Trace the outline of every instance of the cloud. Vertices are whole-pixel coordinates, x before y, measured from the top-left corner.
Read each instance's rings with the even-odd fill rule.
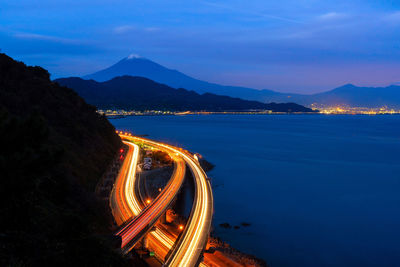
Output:
[[[384,20],[391,23],[396,24],[400,23],[400,11],[395,11],[397,12],[393,12],[388,14],[384,17]]]
[[[330,12],[321,15],[317,17],[320,20],[327,21],[341,19],[347,17],[347,15],[343,13],[334,12]]]
[[[306,39],[310,38],[314,36],[315,30],[299,30],[287,34],[283,34],[279,36],[279,39]]]
[[[5,0],[11,3],[5,6],[0,27],[1,49],[22,59],[35,57],[35,64],[45,63],[50,66],[46,58],[51,58],[51,64],[59,64],[60,71],[77,73],[73,65],[76,64],[83,73],[92,71],[99,63],[99,68],[113,63],[133,51],[166,65],[172,68],[187,71],[195,76],[199,76],[210,73],[218,77],[219,73],[233,69],[238,71],[266,69],[269,74],[281,65],[282,71],[282,84],[298,73],[303,65],[312,65],[329,66],[333,64],[347,66],[352,63],[362,64],[380,62],[400,62],[398,30],[400,23],[400,1],[349,0],[287,0],[275,1],[255,0],[251,1],[225,0],[183,1],[179,0],[165,1],[127,1],[85,0],[78,3],[79,7],[69,5],[67,0],[54,1],[42,0],[47,4],[39,6],[28,0],[15,1]],[[242,77],[240,82],[245,85],[250,80],[268,87],[268,80],[249,79]],[[311,70],[303,75],[310,80],[317,80],[316,74]],[[87,62],[88,69],[86,72],[79,62],[79,58]],[[75,61],[64,61],[73,57]],[[330,74],[335,75],[334,70]]]
[[[260,12],[257,12],[249,11],[239,8],[235,8],[231,6],[221,4],[213,2],[203,2],[203,4],[210,6],[219,8],[244,14],[246,15],[255,16],[259,18],[271,20],[276,20],[293,23],[300,24],[304,22],[297,20],[280,16],[268,14]]]
[[[131,31],[136,29],[137,27],[130,25],[121,25],[123,26],[118,26],[113,29],[113,32],[117,34],[123,34]]]
[[[155,32],[160,31],[160,28],[156,27],[145,27],[141,28],[137,26],[133,25],[122,25],[113,28],[113,32],[116,34],[123,34],[128,33],[134,31],[151,32]]]
[[[100,53],[104,53],[105,49],[98,46],[95,41],[79,39],[63,38],[56,36],[35,33],[21,32],[11,32],[7,33],[3,33],[0,35],[0,39],[2,39],[2,48],[10,54],[19,55],[57,55],[84,55]]]
[[[143,29],[145,30],[143,31],[150,32],[155,32],[160,30],[160,28],[156,27],[148,27]]]
[[[14,33],[13,35],[14,37],[19,39],[36,40],[50,41],[52,42],[68,44],[77,44],[81,43],[81,41],[72,39],[58,37],[56,36],[45,35],[33,33],[18,32],[20,33]]]

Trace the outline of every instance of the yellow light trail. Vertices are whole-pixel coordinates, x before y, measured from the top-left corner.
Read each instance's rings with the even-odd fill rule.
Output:
[[[139,146],[131,142],[123,141],[128,147],[128,152],[120,172],[116,180],[116,183],[111,195],[110,202],[111,208],[112,206],[113,215],[119,226],[129,219],[139,214],[143,210],[144,206],[136,195],[134,190],[136,181],[136,171],[139,155]],[[169,250],[173,247],[174,241],[166,235],[163,231],[156,227],[155,231],[149,233],[156,238],[160,242]],[[183,178],[185,166],[180,165],[180,170],[172,175],[175,176],[179,176]],[[179,159],[175,155],[171,157],[178,163]]]
[[[174,172],[170,180],[163,191],[154,199],[152,203],[141,210],[139,214],[116,234],[122,238],[122,246],[125,251],[129,251],[135,243],[139,241],[142,236],[153,226],[166,210],[172,202],[179,191],[184,180],[185,168],[184,161],[180,158],[174,158],[175,162],[176,162]],[[136,205],[139,210],[142,208],[137,200],[134,187],[135,183],[131,184],[128,182],[129,187],[124,190],[128,192],[127,197],[131,197],[131,201]],[[130,175],[127,176],[132,180]],[[124,247],[129,244],[131,246]]]
[[[204,172],[195,160],[181,152],[182,156],[186,159],[186,161],[191,168],[195,177],[196,187],[196,201],[185,232],[177,249],[172,253],[170,259],[166,262],[170,266],[195,266],[203,250],[208,239],[208,236],[211,225],[212,211],[213,207],[212,206],[213,200],[212,198],[211,187]]]
[[[128,175],[127,181],[125,185],[125,196],[128,204],[130,208],[135,216],[139,214],[141,210],[140,204],[139,203],[135,196],[134,191],[134,185],[136,178],[136,168],[139,156],[139,146],[133,143],[128,142],[124,141],[124,143],[130,146],[134,146],[134,150],[132,159],[129,170]]]
[[[195,178],[196,192],[196,197],[189,221],[179,241],[179,243],[172,252],[170,257],[166,262],[166,266],[195,266],[207,242],[211,224],[213,209],[213,199],[211,190],[211,186],[206,175],[199,165],[189,153],[174,147],[160,143],[137,137],[131,137],[127,135],[122,135],[123,137],[152,145],[158,147],[162,147],[172,151],[180,155],[190,167]]]
[[[137,159],[132,158],[134,154],[137,155],[134,151],[138,151],[138,147],[130,143],[126,143],[128,146],[128,151],[125,159],[118,175],[115,182],[115,186],[113,188],[110,199],[110,206],[112,210],[113,215],[118,225],[120,225],[134,216],[133,211],[129,207],[128,203],[127,203],[125,194],[124,185],[127,177],[126,173],[133,168],[136,168],[136,166],[131,166],[137,164]]]

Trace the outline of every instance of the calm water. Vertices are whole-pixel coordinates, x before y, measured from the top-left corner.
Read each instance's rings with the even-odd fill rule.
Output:
[[[209,175],[212,179],[215,202],[214,222],[216,234],[231,243],[234,247],[262,258],[274,266],[400,266],[400,116],[277,116],[213,115],[204,116],[131,117],[111,121],[117,128],[131,131],[136,134],[149,134],[149,138],[165,141],[199,153],[217,166]],[[236,226],[243,222],[251,222],[251,227],[225,230],[217,226],[224,221]]]

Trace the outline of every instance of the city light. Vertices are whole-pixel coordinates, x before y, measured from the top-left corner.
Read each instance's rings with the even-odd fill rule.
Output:
[[[334,105],[336,106],[320,105],[319,105],[315,103],[311,105],[311,109],[318,110],[322,114],[333,114],[331,115],[339,114],[360,115],[370,115],[391,114],[400,114],[400,110],[398,110],[391,108],[386,107],[386,106],[374,108],[364,107],[352,107],[344,105]]]

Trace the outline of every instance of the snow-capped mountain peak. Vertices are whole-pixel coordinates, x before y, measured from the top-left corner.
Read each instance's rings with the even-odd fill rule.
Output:
[[[136,54],[131,54],[125,59],[129,59],[127,60],[131,59],[135,59],[142,58],[140,55]]]

